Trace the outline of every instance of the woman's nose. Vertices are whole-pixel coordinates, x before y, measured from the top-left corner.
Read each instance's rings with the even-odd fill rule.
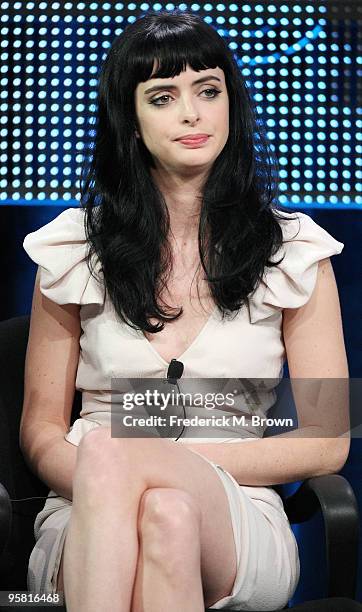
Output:
[[[181,108],[180,112],[182,120],[186,120],[189,122],[195,122],[199,117],[199,113],[195,105],[190,101],[185,101],[181,104]]]

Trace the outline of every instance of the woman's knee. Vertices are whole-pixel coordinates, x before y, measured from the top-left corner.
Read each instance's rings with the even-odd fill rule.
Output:
[[[79,450],[78,454],[80,458],[84,455],[87,455],[91,453],[102,456],[104,452],[115,448],[120,439],[118,438],[112,438],[111,433],[111,428],[109,427],[100,426],[85,433],[82,437],[79,443],[78,450]]]
[[[152,488],[145,491],[140,502],[138,524],[138,529],[142,542],[145,556],[159,563],[172,563],[173,568],[179,564],[184,568],[186,555],[193,555],[200,559],[200,548],[197,544],[200,540],[200,534],[201,512],[196,501],[186,491],[170,488]]]
[[[94,492],[97,497],[115,494],[125,480],[132,480],[135,476],[135,469],[131,470],[130,459],[126,444],[122,444],[122,439],[111,438],[111,429],[107,427],[100,427],[86,433],[82,438],[79,445],[79,449],[74,477],[73,486],[84,489],[84,494],[87,493],[87,497]]]

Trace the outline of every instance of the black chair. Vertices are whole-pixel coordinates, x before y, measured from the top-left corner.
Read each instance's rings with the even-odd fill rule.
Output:
[[[30,316],[21,316],[0,322],[0,414],[1,418],[0,437],[0,590],[7,591],[27,590],[27,567],[30,554],[35,544],[33,528],[36,515],[45,504],[44,499],[10,503],[10,499],[48,495],[49,489],[30,470],[19,448],[19,430],[23,399],[24,364],[29,328]],[[283,485],[274,486],[282,498],[287,516],[292,524],[307,521],[321,510],[324,519],[327,557],[328,587],[328,598],[300,604],[289,609],[304,611],[316,611],[335,610],[339,612],[362,610],[362,605],[355,601],[358,551],[359,523],[358,508],[352,488],[343,476],[335,474],[310,478],[304,482],[293,495],[286,497],[283,492]],[[71,424],[79,415],[81,404],[81,394],[76,391],[71,420]],[[51,610],[48,605],[35,610]],[[35,609],[19,606],[20,610]],[[55,609],[65,612],[64,606]]]

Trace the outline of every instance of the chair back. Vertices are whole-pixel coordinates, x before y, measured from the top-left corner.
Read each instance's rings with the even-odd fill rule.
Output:
[[[25,460],[19,445],[19,434],[24,392],[24,368],[30,321],[29,314],[0,321],[0,481],[6,489],[11,499],[16,499],[28,497],[45,496],[49,493],[49,489],[30,469]],[[9,540],[0,558],[0,590],[23,589],[26,584],[27,562],[35,542],[33,528],[36,515],[44,505],[44,499],[12,502],[13,514]],[[76,391],[71,422],[79,416],[81,404],[81,394]]]

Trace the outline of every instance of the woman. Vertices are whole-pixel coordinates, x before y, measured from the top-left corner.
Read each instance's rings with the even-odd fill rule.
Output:
[[[300,576],[297,544],[280,500],[272,485],[340,470],[348,454],[348,439],[291,435],[262,439],[264,428],[250,424],[238,432],[215,428],[210,437],[193,438],[187,430],[179,439],[115,438],[109,433],[113,378],[165,378],[171,359],[181,360],[188,378],[261,378],[279,381],[286,357],[291,377],[348,378],[337,289],[329,257],[344,247],[305,215],[278,211],[275,203],[277,188],[270,152],[234,58],[217,32],[193,14],[151,13],[128,26],[111,46],[100,75],[94,147],[90,147],[81,190],[81,208],[67,209],[50,223],[25,237],[24,248],[39,266],[35,285],[26,368],[25,395],[21,432],[21,447],[33,469],[52,491],[35,524],[36,545],[30,558],[28,580],[31,591],[64,592],[68,611],[119,610],[136,612],[168,609],[196,612],[205,609],[282,610],[294,592]],[[71,406],[75,387],[83,391],[82,413],[70,429]],[[258,410],[262,415],[270,408],[274,382]],[[298,425],[311,426],[305,414]]]

